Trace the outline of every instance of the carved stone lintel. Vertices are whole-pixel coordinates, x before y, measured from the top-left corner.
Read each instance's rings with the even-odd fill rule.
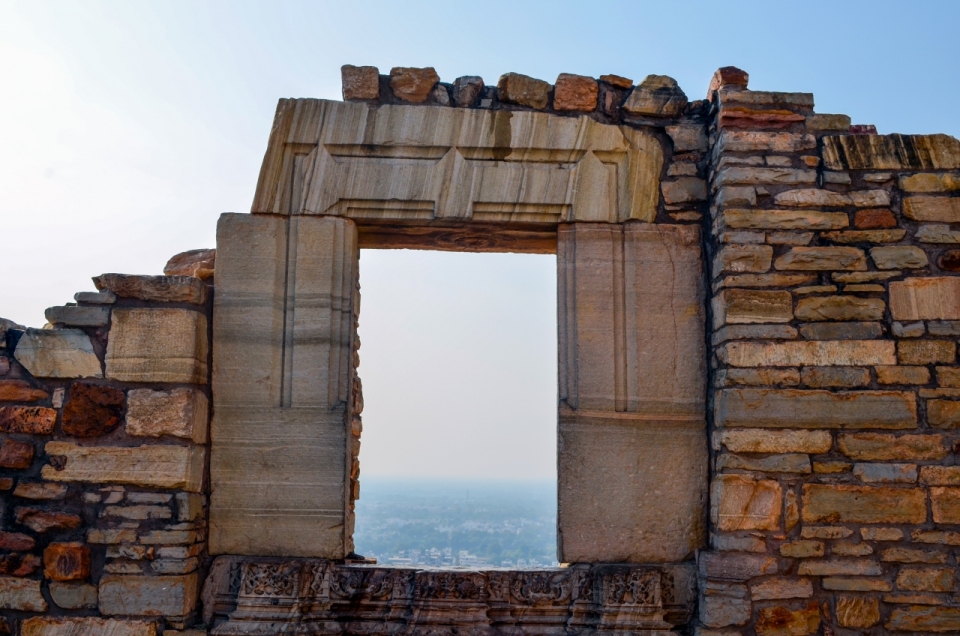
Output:
[[[664,635],[690,621],[695,595],[692,585],[695,575],[692,565],[643,566],[622,564],[606,565],[581,565],[549,570],[442,570],[344,565],[322,560],[245,557],[218,557],[204,587],[207,623],[215,636],[272,636],[280,634],[313,635],[333,634],[426,636],[454,633],[475,636],[626,634]]]

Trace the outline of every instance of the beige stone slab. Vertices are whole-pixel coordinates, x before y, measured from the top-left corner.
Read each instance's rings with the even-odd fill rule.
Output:
[[[960,277],[933,277],[931,278],[913,278],[890,283],[889,288],[891,314],[895,320],[909,321],[918,320],[960,320]]]
[[[14,352],[14,358],[36,377],[68,378],[85,377],[103,377],[100,361],[95,353],[89,336],[81,330],[73,329],[27,329],[21,337]]]
[[[206,448],[198,446],[183,446],[155,445],[135,447],[86,447],[67,442],[56,441],[45,444],[45,452],[50,456],[63,456],[66,462],[62,469],[58,470],[51,465],[43,466],[42,477],[53,482],[118,483],[201,492]]]
[[[891,134],[887,135],[840,135],[823,137],[823,161],[827,170],[858,170],[932,169],[939,170],[960,168],[960,141],[946,134],[920,135]]]
[[[705,544],[705,527],[707,449],[704,422],[695,420],[649,420],[626,414],[603,417],[584,417],[561,415],[559,432],[558,533],[559,559],[564,562],[615,562],[658,563],[684,561]]]
[[[95,617],[69,618],[59,617],[33,617],[23,621],[21,628],[21,636],[157,636],[157,626],[154,621],[111,619],[106,619]]]
[[[325,408],[262,408],[221,406],[215,413],[211,435],[214,444],[211,456],[210,550],[212,554],[231,554],[343,558],[346,538],[345,513],[348,478],[346,471],[347,428],[343,410],[331,412]]]
[[[718,351],[719,358],[727,364],[738,367],[761,367],[768,366],[777,367],[806,365],[827,366],[887,365],[896,364],[895,342],[891,341],[875,340],[812,340],[802,341],[767,343],[731,341]]]
[[[198,598],[198,573],[179,576],[146,576],[105,574],[99,581],[99,609],[101,614],[108,616],[154,616],[183,617],[189,615],[195,608]]]
[[[635,412],[651,414],[702,414],[705,377],[705,357],[703,340],[704,306],[698,231],[691,226],[629,224],[623,228],[598,224],[573,224],[560,227],[558,252],[558,301],[560,345],[560,400],[573,410]]]
[[[772,428],[857,428],[902,429],[915,428],[917,423],[916,395],[909,392],[887,391],[860,391],[832,392],[824,390],[766,389],[725,389],[717,392],[715,407],[715,421],[718,426]]]
[[[459,220],[548,223],[577,220],[616,222],[631,219],[651,221],[655,218],[663,156],[659,140],[636,129],[600,124],[587,117],[562,118],[542,113],[498,110],[438,108],[339,102],[313,99],[280,100],[252,211],[256,213],[288,214],[292,210],[306,214],[327,214],[367,220],[401,219],[422,221]],[[290,188],[296,179],[303,187]]]
[[[110,331],[105,361],[107,378],[129,382],[174,382],[206,384],[208,372],[207,365],[208,348],[207,337],[207,321],[205,315],[192,310],[168,308],[119,308],[112,311]]]
[[[41,590],[41,581],[9,576],[0,576],[0,609],[36,612],[45,612],[49,608]]]
[[[200,390],[182,387],[166,391],[155,391],[148,389],[137,389],[129,391],[127,395],[127,411],[125,419],[125,429],[128,434],[136,436],[159,437],[167,435],[190,439],[199,444],[204,444],[207,440],[208,416],[208,399]]]
[[[917,221],[941,223],[953,223],[960,222],[960,198],[955,198],[924,196],[906,197],[903,202],[903,212],[906,217]]]

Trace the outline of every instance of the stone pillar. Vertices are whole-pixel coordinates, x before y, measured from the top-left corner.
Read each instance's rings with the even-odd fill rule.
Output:
[[[349,422],[354,368],[353,344],[359,254],[356,227],[351,220],[326,217],[276,216],[224,214],[218,226],[217,292],[214,307],[214,348],[210,547],[212,554],[228,554],[343,558],[349,550],[348,506],[350,482]]]
[[[665,562],[686,560],[704,541],[707,455],[704,402],[705,370],[702,272],[698,229],[694,226],[634,224],[578,224],[560,225],[558,243],[558,298],[560,403],[558,444],[559,550],[561,562]]]

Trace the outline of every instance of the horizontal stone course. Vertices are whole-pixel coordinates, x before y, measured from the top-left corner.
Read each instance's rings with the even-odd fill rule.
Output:
[[[46,455],[63,457],[65,461],[62,468],[49,465],[42,467],[42,478],[53,481],[99,483],[118,483],[180,489],[199,493],[203,476],[205,448],[196,446],[179,446],[157,445],[128,448],[112,447],[85,447],[67,442],[48,442],[45,447]]]
[[[724,227],[734,229],[815,230],[826,230],[846,228],[849,224],[849,218],[847,214],[838,212],[818,212],[803,210],[763,210],[741,209],[727,209],[720,216],[720,222]]]
[[[718,426],[773,428],[865,428],[896,429],[915,428],[917,421],[916,397],[913,393],[893,391],[858,391],[836,392],[820,390],[772,389],[745,389],[725,389],[718,392],[715,408],[715,421]]]
[[[727,364],[737,367],[761,367],[765,366],[780,367],[804,365],[819,366],[850,366],[896,364],[896,359],[893,341],[875,340],[848,341],[844,340],[812,340],[772,343],[744,342],[738,341],[726,343],[718,352],[718,357]]]
[[[843,485],[803,484],[803,518],[804,522],[919,524],[927,520],[926,493],[922,489],[912,488],[856,486]],[[863,571],[828,571],[818,572],[801,570],[801,574],[837,575],[842,574],[868,574]],[[872,573],[879,574],[878,565]]]

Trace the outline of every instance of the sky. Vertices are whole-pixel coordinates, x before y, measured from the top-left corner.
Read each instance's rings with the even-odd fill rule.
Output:
[[[75,291],[92,289],[91,276],[104,272],[159,273],[170,255],[189,249],[213,246],[218,214],[248,211],[278,97],[340,98],[340,65],[434,66],[444,82],[462,75],[479,75],[492,85],[502,72],[518,72],[553,81],[561,71],[596,76],[613,72],[639,81],[649,73],[674,76],[691,99],[702,98],[715,68],[732,64],[748,71],[753,89],[814,92],[819,113],[849,113],[855,123],[875,124],[881,132],[960,134],[955,104],[960,103],[960,2],[757,1],[609,2],[525,1],[443,2],[134,0],[62,2],[0,0],[0,316],[33,326],[43,325],[43,308],[72,300]],[[368,411],[361,460],[365,469],[472,476],[454,463],[422,464],[413,450],[438,431],[442,419],[474,427],[459,437],[476,457],[502,457],[492,463],[503,477],[549,477],[554,469],[554,440],[555,395],[540,385],[556,375],[555,343],[547,352],[528,328],[555,330],[550,257],[363,254],[362,284],[400,302],[410,294],[423,294],[396,315],[377,299],[365,294],[361,335],[377,343],[393,331],[435,356],[401,370],[380,354],[364,352]],[[530,432],[513,446],[529,449],[522,462],[492,434],[479,435],[492,422]],[[420,423],[408,406],[430,400],[430,425]],[[441,313],[474,339],[438,328]],[[445,383],[462,376],[457,389],[475,398],[467,403]],[[536,377],[536,387],[507,379]],[[418,460],[390,465],[398,454]],[[435,379],[432,401],[423,379]],[[515,314],[529,317],[530,325],[517,325]],[[474,458],[471,471],[490,468]],[[478,341],[492,345],[463,351]],[[505,404],[485,404],[493,394]],[[452,318],[465,305],[473,311]]]

